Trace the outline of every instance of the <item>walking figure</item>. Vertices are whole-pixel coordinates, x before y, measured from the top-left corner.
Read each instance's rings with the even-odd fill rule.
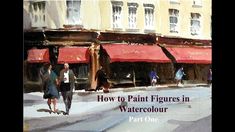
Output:
[[[57,76],[53,70],[52,72],[52,65],[50,64],[46,64],[45,67],[46,71],[43,76],[44,88],[44,93],[43,97],[44,99],[48,99],[47,102],[48,105],[50,110],[52,111],[51,108],[51,102],[52,102],[54,106],[53,108],[53,112],[58,112],[57,105],[57,99],[59,99],[59,93],[57,89],[58,82],[57,77]]]
[[[152,70],[149,75],[151,83],[151,86],[155,86],[157,83],[157,79],[159,79],[159,77],[158,77],[156,72],[153,70]]]
[[[100,90],[102,86],[104,89],[103,91],[105,92],[109,92],[109,90],[108,90],[110,86],[110,85],[108,81],[107,76],[102,66],[101,66],[99,70],[97,71],[95,76],[95,80],[97,80],[97,85],[95,91]]]
[[[177,86],[179,86],[177,85],[181,82],[183,75],[186,75],[183,70],[183,67],[182,67],[179,69],[178,70],[176,73],[175,78]]]
[[[60,72],[60,88],[63,99],[65,106],[66,111],[65,115],[69,115],[69,111],[71,107],[73,94],[73,90],[75,87],[75,80],[76,78],[73,71],[70,69],[69,68],[69,64],[67,63],[64,64],[64,70],[63,68]]]

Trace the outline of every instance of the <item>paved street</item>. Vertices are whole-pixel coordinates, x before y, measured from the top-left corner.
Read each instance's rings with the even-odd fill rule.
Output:
[[[150,131],[157,132],[210,132],[211,130],[211,88],[204,86],[186,86],[178,88],[174,87],[144,87],[121,89],[123,88],[116,89],[112,89],[110,93],[105,94],[100,91],[98,92],[76,91],[73,97],[73,101],[70,115],[67,116],[54,114],[55,113],[50,114],[42,109],[48,109],[46,102],[47,101],[42,99],[42,93],[38,92],[24,94],[24,110],[25,128],[31,131],[36,131],[63,132],[70,131],[93,132],[100,131],[117,132],[121,131],[126,132]],[[132,107],[139,108],[149,108],[154,107],[159,108],[163,107],[167,108],[166,112],[121,112],[119,106],[122,105],[132,108]],[[160,97],[189,97],[189,102],[168,102],[161,103],[154,101],[150,101],[152,95]],[[115,101],[98,102],[96,97],[100,96],[107,97],[115,97]],[[142,102],[136,102],[132,98],[129,102],[127,98],[131,96],[134,97],[148,97],[148,100],[142,100]],[[64,105],[61,97],[58,104],[58,109],[64,110]],[[126,100],[125,104],[117,101],[118,96],[124,97]]]

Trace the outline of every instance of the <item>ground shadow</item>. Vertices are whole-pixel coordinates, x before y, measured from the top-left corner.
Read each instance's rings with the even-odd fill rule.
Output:
[[[182,86],[168,86],[168,88],[182,88]]]
[[[169,120],[168,123],[175,124],[179,124],[179,126],[171,132],[211,132],[211,115],[208,116],[195,121],[185,121],[173,120]]]
[[[49,109],[38,109],[37,112],[45,112],[50,114],[54,113],[57,114],[61,114],[65,115],[66,112],[65,111],[59,110],[56,112],[53,111]]]

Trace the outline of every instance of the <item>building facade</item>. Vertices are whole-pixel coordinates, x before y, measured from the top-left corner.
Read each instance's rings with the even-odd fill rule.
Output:
[[[160,35],[172,37],[176,37],[196,39],[211,40],[211,0],[144,0],[146,1],[138,0],[124,0],[120,1],[108,0],[101,0],[100,3],[101,11],[100,9],[101,19],[101,26],[100,30],[105,31],[109,30],[114,31],[126,32],[141,33],[154,33]]]
[[[66,47],[85,47],[89,49],[90,58],[85,69],[88,69],[87,76],[89,82],[90,88],[94,88],[96,84],[94,76],[100,64],[100,45],[107,43],[117,44],[116,43],[157,45],[167,50],[167,47],[180,47],[185,46],[190,47],[195,46],[211,48],[211,0],[135,0],[60,0],[56,1],[44,0],[24,0],[23,8],[24,14],[23,18],[25,55],[25,69],[29,68],[29,65],[35,65],[27,63],[28,54],[28,50],[34,47],[41,49],[48,48],[50,53],[50,60],[56,65],[58,65],[59,49]],[[84,67],[85,63],[76,62],[74,67],[76,70],[76,65],[80,67]],[[26,71],[24,76],[28,76]],[[82,71],[79,67],[78,71]],[[38,68],[41,66],[35,66]]]
[[[58,1],[24,0],[24,29],[43,27],[50,29],[58,29],[73,25],[80,26],[86,29],[90,30],[92,29],[100,31],[112,31],[140,33],[154,33],[165,36],[171,36],[176,37],[196,39],[211,40],[211,0],[144,0],[146,1],[138,0],[120,0],[122,1],[114,0],[60,0]]]

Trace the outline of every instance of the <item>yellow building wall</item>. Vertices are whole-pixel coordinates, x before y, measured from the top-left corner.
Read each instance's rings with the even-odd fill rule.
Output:
[[[179,3],[175,4],[171,4],[169,0],[123,0],[122,13],[122,32],[125,32],[128,27],[128,8],[127,3],[129,2],[138,3],[137,14],[137,29],[139,29],[139,33],[145,33],[145,19],[144,8],[143,4],[154,4],[155,8],[154,9],[154,26],[153,30],[155,30],[154,34],[155,33],[167,36],[180,37],[186,38],[203,39],[211,39],[211,0],[202,0],[202,7],[193,7],[193,0],[179,0]],[[111,1],[113,0],[100,0],[100,8],[101,22],[101,26],[100,30],[102,31],[109,30],[113,30],[112,25],[112,6]],[[169,9],[178,9],[179,11],[179,32],[177,33],[170,33],[169,26]],[[190,28],[191,17],[191,13],[200,13],[201,15],[201,34],[199,35],[191,35]]]
[[[161,19],[160,29],[161,29],[159,33],[160,33],[163,35],[181,37],[186,38],[205,39],[211,39],[211,0],[202,0],[202,7],[193,7],[193,0],[179,0],[179,4],[172,4],[167,0],[160,0],[160,14],[159,14]],[[169,28],[169,14],[168,9],[178,9],[179,11],[179,32],[177,33],[170,33]],[[199,35],[191,35],[190,28],[191,17],[191,13],[199,13],[201,16],[201,34]]]
[[[82,25],[83,25],[85,29],[100,29],[101,21],[100,11],[99,2],[98,0],[81,0],[81,9],[80,9]]]
[[[122,12],[123,16],[122,21],[123,25],[122,23],[123,29],[128,29],[128,11],[127,0],[123,0],[124,3],[127,3],[125,4],[123,4]]]
[[[202,7],[193,7],[193,0],[179,0],[179,4],[173,4],[168,1],[170,0],[158,0],[157,6],[158,5],[159,5],[159,9],[154,13],[157,13],[157,26],[156,33],[160,33],[161,35],[187,38],[202,39],[211,39],[211,0],[202,0]],[[169,26],[170,28],[169,21],[169,9],[178,9],[179,11],[179,20],[178,18],[179,24],[179,28],[178,33],[170,33]],[[190,28],[191,17],[191,13],[197,13],[201,14],[201,34],[199,35],[191,35]]]
[[[202,24],[204,26],[202,31],[203,35],[204,37],[205,35],[205,39],[213,39],[211,38],[212,32],[212,19],[211,21],[212,17],[212,7],[211,3],[212,5],[212,0],[204,0],[203,3],[205,6],[203,9],[203,13],[202,16],[203,22],[206,22]]]
[[[129,29],[128,22],[128,7],[127,3],[137,3],[138,5],[137,12],[136,17],[137,15],[137,28],[135,29],[139,29],[139,33],[144,33],[145,25],[144,27],[145,20],[144,13],[144,9],[143,4],[151,4],[155,5],[155,4],[157,0],[121,0],[123,2],[122,11],[122,30],[120,31],[124,32],[128,30],[126,29]],[[112,21],[113,23],[112,16],[112,6],[111,2],[112,0],[98,0],[100,1],[100,5],[101,23],[101,29],[99,29],[103,31],[108,30],[113,30],[113,28]],[[154,14],[154,23],[156,23],[156,14]],[[156,24],[155,24],[153,29],[154,31],[156,27]],[[156,11],[156,6],[155,9]],[[114,2],[115,0],[113,0]],[[119,1],[117,0],[115,1]]]
[[[64,23],[65,25],[66,15],[66,1],[46,1],[45,10],[45,26],[50,29],[54,29],[63,28]],[[24,25],[24,29],[30,29],[32,26],[32,21],[30,17],[30,15],[29,6],[31,1],[35,1],[36,2],[38,0],[34,0],[28,1],[29,0],[24,0],[23,6],[24,14],[24,19],[23,17]]]
[[[111,30],[112,28],[112,8],[111,1],[109,0],[98,0],[100,1],[99,3],[100,9],[101,23],[100,30],[104,31],[107,30]]]
[[[140,1],[138,1],[138,5],[136,17],[137,25],[137,30],[138,28],[140,32],[144,32],[144,26],[145,24],[144,17],[145,13],[144,15],[144,10],[143,3]]]
[[[129,2],[138,3],[137,14],[137,27],[138,31],[133,33],[145,33],[145,19],[144,8],[143,4],[152,4],[155,6],[154,11],[154,24],[153,33],[155,33],[167,36],[173,36],[186,38],[205,39],[211,39],[211,0],[202,0],[202,7],[192,7],[193,0],[179,0],[179,4],[173,4],[168,0],[123,0],[122,13],[122,28],[121,32],[127,32],[129,28],[128,25],[128,8],[127,3]],[[112,7],[111,0],[81,0],[81,8],[80,12],[82,24],[85,29],[94,29],[102,31],[113,31],[112,18]],[[47,28],[55,29],[59,28],[63,28],[63,25],[66,24],[66,0],[61,0],[57,1],[46,1],[46,24]],[[191,35],[190,28],[190,13],[201,13],[201,34],[197,36]],[[170,33],[169,28],[169,14],[168,9],[179,9],[179,33]],[[31,22],[29,16],[29,12],[28,5],[29,7],[29,2],[25,0],[24,3],[24,28],[30,28]]]
[[[46,0],[45,13],[46,19],[45,26],[50,29],[54,29],[63,28],[63,26],[67,24],[66,21],[66,15],[67,11],[66,0]],[[80,17],[82,21],[82,25],[87,29],[100,29],[100,25],[101,20],[100,13],[99,1],[97,0],[81,0],[80,15]],[[30,13],[29,10],[30,1],[26,0],[24,0],[23,9],[24,7],[24,29],[30,29],[31,27],[31,20],[29,16]],[[33,1],[38,1],[36,0],[30,0]]]
[[[63,26],[66,22],[66,12],[67,8],[66,5],[66,1],[46,1],[45,13],[46,19],[46,24],[47,28],[55,29],[62,28],[63,28]]]

